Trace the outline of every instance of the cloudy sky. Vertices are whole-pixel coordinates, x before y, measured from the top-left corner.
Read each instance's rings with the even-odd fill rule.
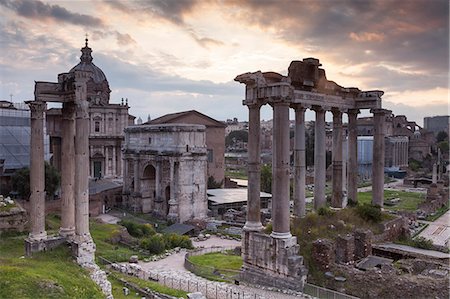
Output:
[[[244,96],[244,86],[233,81],[236,75],[250,71],[276,71],[286,76],[290,61],[311,57],[319,58],[329,79],[347,87],[358,87],[363,90],[384,89],[383,105],[397,115],[404,114],[421,124],[424,116],[448,114],[449,92],[449,0],[248,0],[210,0],[86,1],[52,1],[0,0],[0,99],[17,102],[33,98],[34,81],[56,81],[58,73],[67,72],[78,63],[86,32],[89,37],[89,45],[93,50],[94,63],[105,72],[112,90],[111,101],[118,103],[122,97],[129,99],[130,113],[145,120],[148,114],[153,118],[172,112],[195,109],[221,120],[236,117],[242,120],[247,119],[247,109],[240,104]],[[270,108],[264,108],[262,118],[271,119]],[[314,119],[310,111],[306,118]]]

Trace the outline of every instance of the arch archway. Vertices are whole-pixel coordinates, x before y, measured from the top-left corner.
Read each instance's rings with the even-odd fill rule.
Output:
[[[142,212],[146,213],[151,211],[153,207],[154,197],[155,199],[156,177],[156,170],[154,166],[149,163],[144,169],[142,175],[140,184],[141,184],[140,188],[142,197]]]

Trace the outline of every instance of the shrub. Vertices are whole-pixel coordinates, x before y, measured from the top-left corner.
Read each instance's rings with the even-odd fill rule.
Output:
[[[323,216],[329,216],[333,214],[333,211],[328,207],[320,207],[318,211],[318,215]]]
[[[130,235],[134,237],[140,238],[141,237],[147,237],[155,235],[156,232],[151,224],[140,224],[132,221],[126,220],[122,220],[119,224],[125,227]]]
[[[166,247],[166,243],[162,235],[154,235],[150,237],[142,239],[140,246],[148,251],[153,254],[158,254],[162,253],[165,249]]]
[[[418,237],[412,240],[412,245],[415,247],[423,249],[427,249],[429,250],[433,248],[433,242],[430,240],[423,237]]]
[[[371,221],[375,223],[381,222],[382,218],[381,208],[377,206],[375,206],[368,204],[362,204],[364,205],[359,205],[356,207],[356,211],[358,215],[362,218],[367,221]]]
[[[167,247],[169,247],[167,249],[178,247],[190,249],[194,248],[193,247],[192,242],[189,238],[188,236],[184,236],[176,234],[166,234],[168,235],[164,235],[165,242]]]
[[[156,234],[156,232],[154,228],[151,224],[147,223],[142,225],[141,224],[141,229],[144,236],[152,236]]]

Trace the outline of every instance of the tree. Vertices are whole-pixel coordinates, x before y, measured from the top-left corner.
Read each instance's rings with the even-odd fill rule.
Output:
[[[271,165],[265,164],[261,166],[261,191],[269,193],[273,192],[272,191],[272,169]]]
[[[16,171],[12,178],[12,185],[14,190],[24,199],[28,199],[30,195],[30,171],[28,167]],[[45,190],[48,197],[53,197],[56,191],[60,185],[60,175],[58,171],[51,165],[47,162],[45,162]]]
[[[244,130],[239,130],[237,131],[233,131],[228,134],[225,139],[225,145],[228,146],[233,145],[236,141],[248,142],[248,132]]]
[[[440,133],[439,131],[436,137],[437,142],[439,143],[447,139],[448,137],[448,133],[444,131],[440,131]]]

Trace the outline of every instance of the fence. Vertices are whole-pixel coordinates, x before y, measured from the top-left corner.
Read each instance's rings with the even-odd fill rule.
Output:
[[[99,261],[104,264],[110,264],[116,270],[146,280],[151,280],[170,288],[181,290],[188,292],[200,292],[210,299],[264,299],[265,296],[250,291],[244,290],[236,286],[230,284],[212,281],[198,280],[194,280],[190,278],[176,277],[172,275],[159,273],[156,271],[145,271],[139,266],[132,264],[121,265],[112,263],[102,257],[98,257]],[[326,299],[357,299],[359,298],[332,290],[306,283],[304,287],[304,294],[317,298]],[[185,256],[185,266],[188,261],[188,267],[193,264],[189,262],[187,257],[214,252],[218,252],[230,250],[234,250],[236,247],[211,247],[188,252]]]
[[[356,297],[346,294],[338,292],[333,290],[320,287],[312,284],[306,283],[303,292],[306,294],[312,296],[316,298],[325,299],[358,299],[358,297]]]

